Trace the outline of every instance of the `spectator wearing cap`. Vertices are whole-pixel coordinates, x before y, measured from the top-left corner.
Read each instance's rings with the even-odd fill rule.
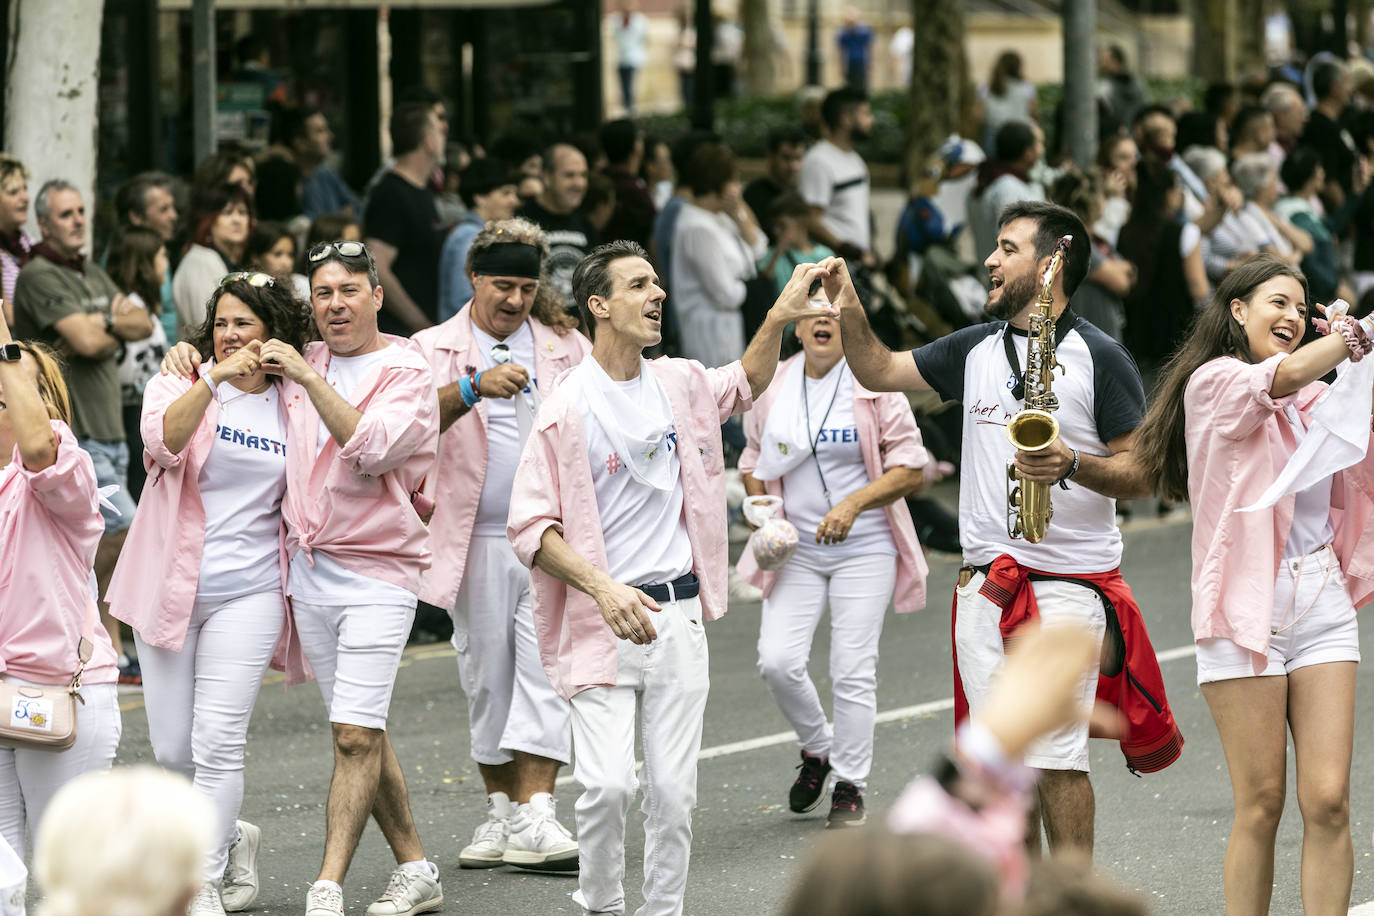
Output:
[[[474,239],[490,221],[510,220],[519,204],[517,176],[503,160],[488,157],[475,159],[460,174],[459,192],[468,211],[464,218],[449,232],[441,250],[439,280],[439,315],[441,323],[453,317],[473,295],[473,286],[467,272],[468,253]]]

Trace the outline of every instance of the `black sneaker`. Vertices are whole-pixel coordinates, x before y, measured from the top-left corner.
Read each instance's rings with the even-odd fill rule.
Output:
[[[118,667],[118,684],[126,686],[142,686],[141,668],[137,658],[128,658],[127,664],[123,664]]]
[[[803,813],[813,810],[819,803],[823,795],[827,777],[831,769],[828,759],[813,756],[801,751],[802,762],[798,767],[800,772],[789,792],[789,806],[792,812]]]
[[[827,820],[827,827],[849,827],[862,825],[867,820],[862,796],[858,788],[852,783],[845,781],[837,781],[832,792],[832,805]]]

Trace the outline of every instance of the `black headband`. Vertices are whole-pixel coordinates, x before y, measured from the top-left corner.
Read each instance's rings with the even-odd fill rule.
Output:
[[[518,242],[496,243],[473,253],[472,272],[476,274],[495,276],[504,276],[539,279],[541,271],[542,255],[539,248],[530,244]]]

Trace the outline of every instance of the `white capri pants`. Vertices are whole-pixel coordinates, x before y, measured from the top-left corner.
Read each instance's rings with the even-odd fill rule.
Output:
[[[879,638],[895,584],[896,554],[844,556],[829,548],[802,545],[782,569],[768,597],[764,599],[758,647],[758,667],[776,703],[796,731],[802,748],[807,754],[830,759],[832,780],[845,780],[863,789],[872,764]],[[814,636],[825,607],[830,607],[831,636],[829,668],[833,686],[834,725],[833,732],[807,668]]]
[[[454,625],[452,643],[456,651],[460,680],[467,699],[472,759],[483,765],[501,765],[513,761],[512,752],[528,753],[566,764],[570,759],[570,706],[554,690],[543,667],[535,635],[530,595],[530,572],[519,561],[506,537],[474,536],[470,544],[462,585],[450,615]]]
[[[956,589],[956,619],[954,628],[960,678],[971,712],[978,709],[1001,668],[1005,657],[1000,626],[1002,609],[978,592],[986,577],[978,571],[965,586]],[[1083,721],[1065,726],[1033,741],[1023,759],[1027,766],[1040,769],[1089,772],[1089,726],[1085,714],[1093,708],[1099,672],[1099,652],[1077,687],[1076,700],[1085,713]],[[1042,626],[1073,624],[1092,633],[1099,647],[1105,630],[1105,613],[1100,595],[1090,587],[1063,580],[1028,582],[1033,587]]]
[[[401,656],[409,636],[417,605],[413,599],[409,604],[320,605],[293,600],[292,608],[303,651],[314,673],[332,723],[353,725],[378,730],[385,730],[390,701]]]
[[[27,833],[32,836],[34,849],[38,840],[37,832],[46,809],[54,795],[69,781],[87,772],[109,769],[114,761],[122,729],[116,684],[85,684],[80,691],[85,703],[77,703],[77,742],[62,753],[0,746],[0,834],[13,850],[22,857]],[[19,678],[5,677],[5,684],[37,686]]]
[[[1346,579],[1331,548],[1327,546],[1304,557],[1282,559],[1275,582],[1271,630],[1280,630],[1271,636],[1266,663],[1261,670],[1255,670],[1253,654],[1227,638],[1203,638],[1197,644],[1198,684],[1255,676],[1284,676],[1302,667],[1335,662],[1360,662],[1359,635],[1356,612],[1346,589]]]
[[[159,764],[186,776],[213,802],[219,818],[217,841],[207,852],[204,879],[218,884],[224,872],[244,794],[244,759],[248,728],[258,692],[282,631],[284,608],[280,589],[221,601],[196,601],[181,651],[149,646],[136,631],[135,638],[144,680],[144,697],[154,754]]]
[[[586,789],[575,804],[580,859],[579,888],[572,898],[590,914],[624,914],[625,905],[623,886],[626,820],[640,784],[635,771],[635,737],[636,699],[640,705],[645,824],[643,905],[636,916],[681,916],[692,838],[692,813],[697,799],[697,768],[709,682],[709,658],[699,599],[693,598],[663,603],[661,612],[649,612],[658,638],[644,646],[617,639],[618,665],[615,687],[590,687],[571,698],[576,778]]]

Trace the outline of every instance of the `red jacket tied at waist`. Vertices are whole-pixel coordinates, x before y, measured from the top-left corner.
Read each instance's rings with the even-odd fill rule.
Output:
[[[1021,626],[1039,616],[1033,588],[1027,587],[1030,580],[1072,580],[1100,593],[1108,620],[1104,640],[1119,641],[1118,651],[1100,671],[1096,699],[1117,709],[1122,730],[1119,742],[1128,767],[1133,773],[1158,771],[1172,764],[1180,755],[1184,740],[1169,709],[1159,665],[1139,608],[1118,569],[1102,573],[1073,575],[1043,572],[1019,565],[1012,557],[1004,554],[993,561],[979,592],[1003,610],[999,626],[1005,643]],[[956,724],[969,715],[958,667],[957,646],[952,641],[954,656],[954,693]],[[952,630],[957,608],[957,596],[952,617]]]

